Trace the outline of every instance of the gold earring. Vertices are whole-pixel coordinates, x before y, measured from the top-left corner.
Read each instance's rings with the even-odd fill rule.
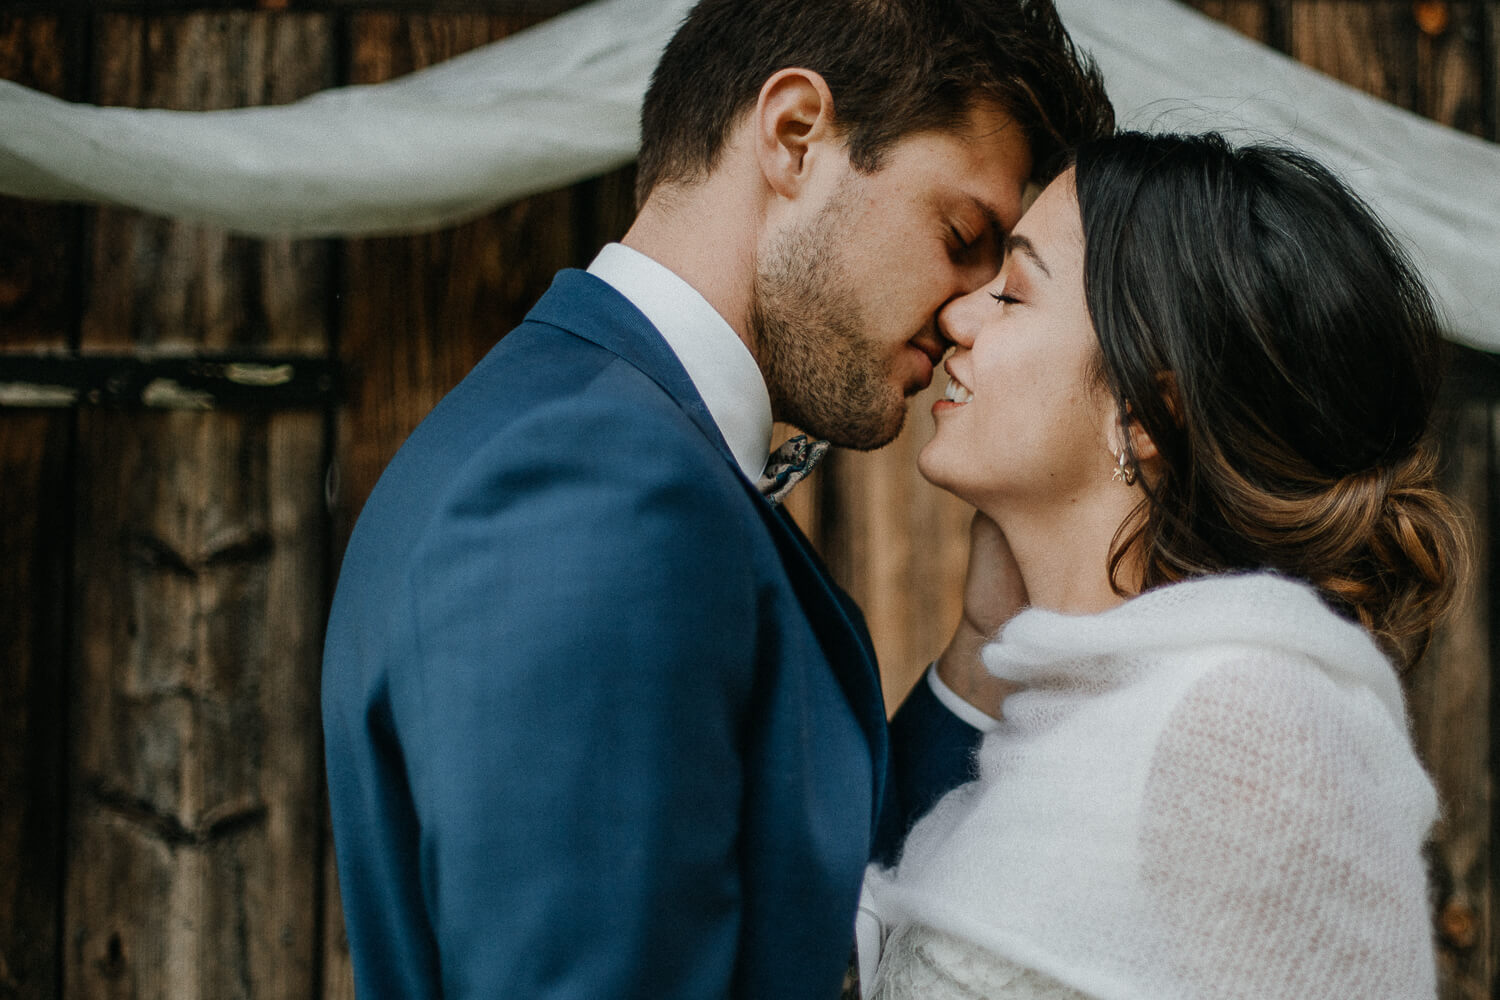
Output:
[[[1121,449],[1116,455],[1116,466],[1112,473],[1112,480],[1122,482],[1127,486],[1133,486],[1137,475],[1137,471],[1134,465],[1129,462],[1125,450]]]

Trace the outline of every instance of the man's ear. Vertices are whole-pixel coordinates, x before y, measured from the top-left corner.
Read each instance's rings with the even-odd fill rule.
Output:
[[[789,68],[774,73],[762,87],[752,119],[755,149],[760,168],[769,186],[783,197],[794,198],[807,183],[814,168],[830,143],[842,145],[834,125],[834,110],[831,92],[821,75],[807,69]]]

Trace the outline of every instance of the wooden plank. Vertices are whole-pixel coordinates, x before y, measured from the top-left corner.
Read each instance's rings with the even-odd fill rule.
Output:
[[[0,349],[60,343],[71,326],[70,307],[72,303],[70,280],[76,273],[73,259],[77,250],[79,209],[7,198],[0,200],[0,302]],[[70,96],[67,62],[67,27],[57,16],[27,17],[0,13],[0,77],[58,96]]]
[[[336,865],[336,856],[330,845],[324,855],[325,916],[322,945],[321,1000],[355,1000],[352,963],[343,915]],[[325,811],[325,844],[332,845],[331,822]]]
[[[0,928],[0,995],[15,1000],[50,1000],[57,995],[58,916],[65,798],[63,794],[65,639],[65,578],[70,526],[67,507],[71,418],[28,413],[0,415],[0,567],[0,728]]]
[[[605,244],[622,239],[635,218],[634,189],[636,170],[633,163],[602,176],[579,183],[571,189],[573,204],[574,236],[572,266],[585,268]]]
[[[137,353],[123,354],[79,353],[70,351],[37,353],[0,353],[0,408],[69,408],[77,406],[104,406],[112,408],[251,409],[317,408],[334,402],[338,387],[337,373],[324,357],[304,355],[270,355],[254,350],[243,354],[195,353],[190,355]]]
[[[1491,592],[1486,556],[1495,544],[1490,528],[1494,515],[1488,500],[1492,475],[1492,403],[1468,401],[1445,413],[1440,425],[1445,458],[1444,487],[1464,511],[1471,530],[1475,572],[1451,621],[1439,632],[1426,659],[1405,679],[1413,732],[1421,756],[1439,790],[1443,813],[1430,850],[1440,974],[1440,996],[1448,1000],[1489,998],[1496,979],[1494,869],[1491,862],[1493,805],[1488,748],[1492,739]]]
[[[556,15],[583,5],[589,0],[6,0],[7,10],[28,13],[53,13],[59,9],[86,10],[95,13],[125,13],[155,17],[212,10],[226,13],[260,11],[306,13],[395,11],[413,14],[440,12],[447,14],[462,12],[494,14],[516,17],[538,18]]]
[[[409,237],[352,240],[347,246],[340,351],[349,369],[359,371],[358,388],[342,412],[338,536],[342,539],[386,463],[420,420],[529,309],[549,285],[556,271],[580,259],[574,245],[573,196],[563,189],[520,201],[465,225],[435,233]],[[531,21],[474,15],[412,16],[376,14],[351,17],[351,82],[377,82],[453,56],[526,26]]]
[[[1271,11],[1267,0],[1186,0],[1187,4],[1208,16],[1235,29],[1246,36],[1267,44],[1273,41],[1271,34]]]
[[[321,412],[119,414],[95,410],[81,416],[77,495],[79,644],[70,710],[74,718],[63,973],[67,994],[132,997],[275,998],[316,995],[321,872],[321,769],[317,699],[326,538],[322,496],[326,419]],[[102,212],[94,235],[90,295],[83,305],[83,349],[170,347],[326,354],[330,263],[327,243],[251,240],[122,211]],[[331,84],[336,60],[332,17],[210,13],[155,20],[109,15],[97,20],[97,98],[101,103],[203,109],[289,100]]]
[[[1386,0],[1352,3],[1341,0],[1291,0],[1289,6],[1290,54],[1303,63],[1376,96],[1410,109],[1416,105],[1415,32],[1409,3]]]
[[[298,279],[300,275],[328,273],[328,244],[309,240],[254,240],[205,226],[186,225],[124,209],[100,209],[93,237],[92,284],[83,323],[85,345],[93,349],[124,346],[233,348],[266,342],[268,329],[287,341],[278,347],[319,351],[325,346],[325,284]],[[202,14],[150,20],[114,15],[99,18],[95,58],[98,71],[95,99],[99,104],[195,110],[282,103],[332,86],[335,61],[332,18],[304,15]]]
[[[1492,692],[1493,622],[1489,620],[1489,564],[1496,551],[1487,499],[1494,458],[1488,408],[1494,398],[1459,409],[1446,422],[1442,442],[1450,458],[1448,489],[1475,513],[1474,562],[1477,576],[1456,619],[1442,633],[1427,674],[1426,713],[1432,726],[1416,731],[1419,748],[1432,771],[1446,812],[1431,847],[1442,998],[1492,997],[1500,981],[1500,936],[1496,932],[1500,909],[1497,868],[1490,862],[1495,846],[1492,758],[1494,696]],[[1478,4],[1422,1],[1403,10],[1404,32],[1414,40],[1412,109],[1447,126],[1483,133],[1483,52],[1473,26],[1481,19]]]
[[[68,862],[66,987],[70,993],[183,998],[273,998],[311,995],[316,982],[321,778],[316,695],[322,601],[323,524],[321,520],[322,414],[150,414],[121,419],[100,413],[84,417],[78,487],[80,664],[72,690],[74,808]]]
[[[1485,55],[1480,32],[1484,3],[1425,0],[1411,5],[1411,19],[1415,29],[1416,85],[1413,110],[1448,126],[1487,138],[1483,66]]]
[[[0,416],[0,629],[0,879],[0,996],[22,1000],[50,1000],[57,996],[62,847],[66,802],[64,793],[67,578],[71,524],[67,500],[73,428],[72,414],[8,413]],[[78,210],[0,198],[0,349],[65,348],[74,326],[69,306],[77,275]],[[0,77],[59,96],[72,96],[70,26],[52,10],[36,16],[0,13]]]

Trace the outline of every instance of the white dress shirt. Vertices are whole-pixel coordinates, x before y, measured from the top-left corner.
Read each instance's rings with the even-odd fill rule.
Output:
[[[748,481],[758,482],[769,457],[773,423],[770,398],[762,373],[745,343],[699,292],[671,270],[642,253],[618,243],[606,244],[587,270],[616,289],[656,327],[683,366]]]

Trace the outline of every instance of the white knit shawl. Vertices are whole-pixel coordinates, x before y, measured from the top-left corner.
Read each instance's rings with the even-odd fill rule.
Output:
[[[1017,616],[983,653],[988,670],[1025,688],[1005,702],[1002,727],[986,736],[978,756],[980,779],[949,794],[912,832],[897,870],[873,876],[871,888],[887,924],[923,923],[1102,1000],[1432,998],[1436,992],[1422,845],[1437,812],[1434,790],[1412,751],[1397,678],[1366,632],[1332,613],[1308,587],[1266,573],[1200,579],[1159,588],[1102,614],[1078,617],[1030,609]]]

